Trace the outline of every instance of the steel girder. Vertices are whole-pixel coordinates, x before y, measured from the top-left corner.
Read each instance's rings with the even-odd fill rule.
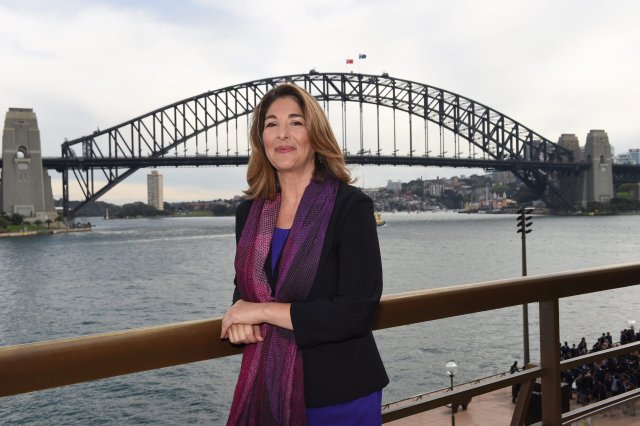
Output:
[[[312,70],[308,73],[269,78],[231,86],[204,93],[169,105],[105,130],[62,143],[62,158],[70,161],[59,169],[63,174],[64,213],[67,217],[76,215],[87,203],[98,198],[139,169],[169,156],[179,157],[177,148],[195,138],[195,144],[204,143],[206,147],[203,157],[223,158],[240,156],[238,141],[237,119],[250,114],[264,94],[275,85],[288,82],[302,86],[320,101],[354,102],[374,105],[408,113],[409,117],[420,117],[447,129],[477,147],[492,160],[539,163],[574,163],[571,153],[507,116],[480,103],[448,91],[416,82],[391,77],[386,74],[381,76],[349,73],[319,73]],[[533,168],[529,167],[513,171],[521,180],[549,201],[551,195],[563,199],[545,167]],[[86,200],[73,210],[69,211],[69,169],[73,174]],[[217,136],[220,125],[227,125],[236,119],[235,145],[229,143],[227,131],[222,153]],[[216,130],[216,150],[210,154],[208,129]],[[128,166],[109,165],[109,159],[128,161]],[[409,158],[413,158],[414,147],[411,132],[409,138]],[[96,176],[106,181],[106,185],[95,187]],[[361,142],[360,155],[365,156],[366,151]],[[393,157],[400,158],[394,145]],[[382,157],[379,145],[375,155]],[[387,165],[396,163],[391,157]]]
[[[640,165],[614,164],[612,168],[613,178],[614,183],[640,183]]]

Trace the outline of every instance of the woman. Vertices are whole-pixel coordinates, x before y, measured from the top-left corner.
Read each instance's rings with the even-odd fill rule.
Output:
[[[325,114],[313,96],[295,85],[283,84],[268,92],[256,108],[250,132],[251,154],[247,175],[249,200],[239,206],[236,218],[237,252],[234,303],[223,316],[221,337],[245,346],[242,364],[228,423],[232,425],[291,425],[380,424],[381,389],[389,382],[371,331],[371,326],[382,289],[381,263],[372,200],[349,184],[352,180]]]

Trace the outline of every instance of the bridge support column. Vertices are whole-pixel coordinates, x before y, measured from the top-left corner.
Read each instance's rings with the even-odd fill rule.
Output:
[[[570,202],[573,206],[580,207],[584,204],[585,197],[584,174],[577,171],[573,172],[567,172],[561,175],[559,181],[560,190],[565,199]],[[577,162],[582,160],[582,156],[578,139],[574,134],[562,134],[558,140],[558,145],[574,153],[573,154],[573,160]]]
[[[614,197],[613,180],[612,170],[613,162],[608,136],[604,130],[591,130],[587,136],[584,153],[585,161],[591,164],[591,168],[584,173],[585,177],[585,201],[584,206],[590,202],[608,203]]]
[[[18,108],[10,108],[6,114],[2,142],[2,156],[3,160],[1,189],[2,193],[0,208],[8,214],[18,213],[24,217],[44,220],[49,219],[53,220],[57,215],[55,208],[52,194],[50,177],[42,164],[40,137],[36,116],[32,109]]]

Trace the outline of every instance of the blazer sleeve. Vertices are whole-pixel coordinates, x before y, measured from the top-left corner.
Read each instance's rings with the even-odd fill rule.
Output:
[[[249,214],[250,209],[252,202],[248,200],[241,203],[238,207],[236,211],[235,233],[236,237],[236,246],[238,243],[240,238],[245,224]],[[234,290],[233,294],[232,303],[237,302],[240,298],[240,294],[237,288],[237,284],[234,276]]]
[[[299,348],[306,348],[326,343],[337,342],[364,336],[370,332],[376,309],[382,293],[382,271],[379,245],[374,215],[373,203],[370,198],[359,192],[354,201],[345,203],[336,224],[334,237],[335,253],[337,257],[336,292],[334,296],[305,301],[293,302],[290,309],[296,342]]]

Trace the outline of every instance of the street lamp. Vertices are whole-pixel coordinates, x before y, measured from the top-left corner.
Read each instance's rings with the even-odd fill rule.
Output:
[[[457,371],[457,364],[453,361],[448,361],[445,366],[447,374],[450,378],[450,390],[453,391],[453,383],[454,377]],[[456,403],[452,401],[451,406],[451,422],[452,426],[455,426],[455,411]]]
[[[517,233],[521,233],[522,253],[522,276],[527,276],[526,247],[526,234],[532,232],[530,228],[532,224],[531,220],[532,218],[531,214],[532,209],[521,208],[517,211],[518,215],[516,219],[517,221]],[[523,337],[524,367],[526,368],[530,361],[529,350],[528,307],[527,303],[522,304],[523,320]]]
[[[450,361],[445,364],[447,374],[450,378],[450,390],[453,390],[453,380],[455,375],[457,371],[457,365],[454,361]]]

